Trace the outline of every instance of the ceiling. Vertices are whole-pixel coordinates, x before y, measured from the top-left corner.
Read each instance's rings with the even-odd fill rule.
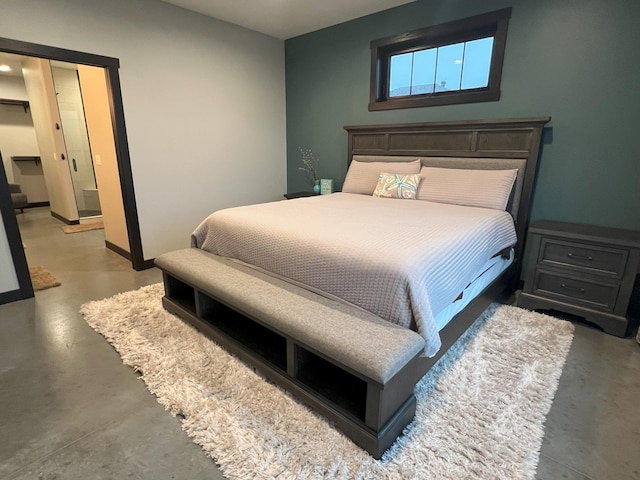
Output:
[[[408,3],[416,0],[160,0],[168,3],[281,39],[287,39]],[[9,64],[12,68],[12,72],[0,72],[4,75],[21,75],[21,61],[23,57],[0,52],[0,64]]]
[[[414,1],[415,0],[161,0],[168,3],[231,23],[281,39],[286,39],[307,33]]]

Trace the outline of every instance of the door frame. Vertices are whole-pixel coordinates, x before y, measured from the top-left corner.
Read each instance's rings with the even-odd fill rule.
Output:
[[[22,299],[34,297],[34,292],[31,281],[25,254],[21,239],[19,228],[9,189],[7,176],[4,168],[0,168],[0,211],[9,245],[9,248],[14,266],[19,288],[16,290],[0,293],[0,305]],[[2,162],[2,155],[0,151],[0,165]]]
[[[123,202],[132,265],[135,270],[142,270],[153,267],[153,260],[144,260],[130,158],[119,75],[119,59],[98,55],[0,37],[0,51],[21,55],[105,68],[107,79],[107,93],[110,106],[112,123]],[[8,230],[8,241],[13,253],[15,246],[21,249],[24,254],[19,232],[11,234]],[[16,271],[24,271],[26,267],[26,259],[24,265],[15,265]],[[0,182],[5,184],[0,186],[8,190],[6,175],[4,179],[0,178]],[[14,256],[14,262],[18,263],[21,259]],[[11,210],[11,215],[15,216],[15,211]],[[23,285],[21,281],[20,286],[22,291]],[[3,209],[3,217],[6,215]]]

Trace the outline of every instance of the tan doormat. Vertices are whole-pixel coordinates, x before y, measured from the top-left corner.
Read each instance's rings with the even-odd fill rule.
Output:
[[[29,267],[29,271],[32,282],[33,288],[36,291],[43,290],[49,288],[55,287],[61,285],[61,284],[51,273],[41,266],[36,266],[34,267]]]
[[[83,224],[69,225],[61,227],[65,234],[82,232],[100,229],[103,229],[104,227],[103,221],[98,221],[90,223]]]

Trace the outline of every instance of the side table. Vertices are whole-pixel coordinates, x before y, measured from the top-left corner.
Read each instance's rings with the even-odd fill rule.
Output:
[[[284,194],[285,199],[292,199],[306,197],[314,196],[319,195],[312,191],[304,191],[302,192],[296,192]]]
[[[529,253],[524,288],[518,297],[517,305],[529,309],[552,309],[579,316],[601,327],[606,332],[623,338],[628,332],[629,322],[626,316],[636,276],[640,270],[640,232],[627,230],[561,222],[537,221],[529,229]]]

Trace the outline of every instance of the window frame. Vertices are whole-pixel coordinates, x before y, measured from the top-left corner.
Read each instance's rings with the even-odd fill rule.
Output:
[[[500,86],[508,26],[508,22],[511,16],[511,7],[463,19],[374,40],[371,43],[371,62],[369,111],[433,106],[481,102],[496,101],[500,99]],[[484,38],[493,35],[493,47],[490,65],[488,86],[480,88],[389,97],[390,58],[394,55]]]

